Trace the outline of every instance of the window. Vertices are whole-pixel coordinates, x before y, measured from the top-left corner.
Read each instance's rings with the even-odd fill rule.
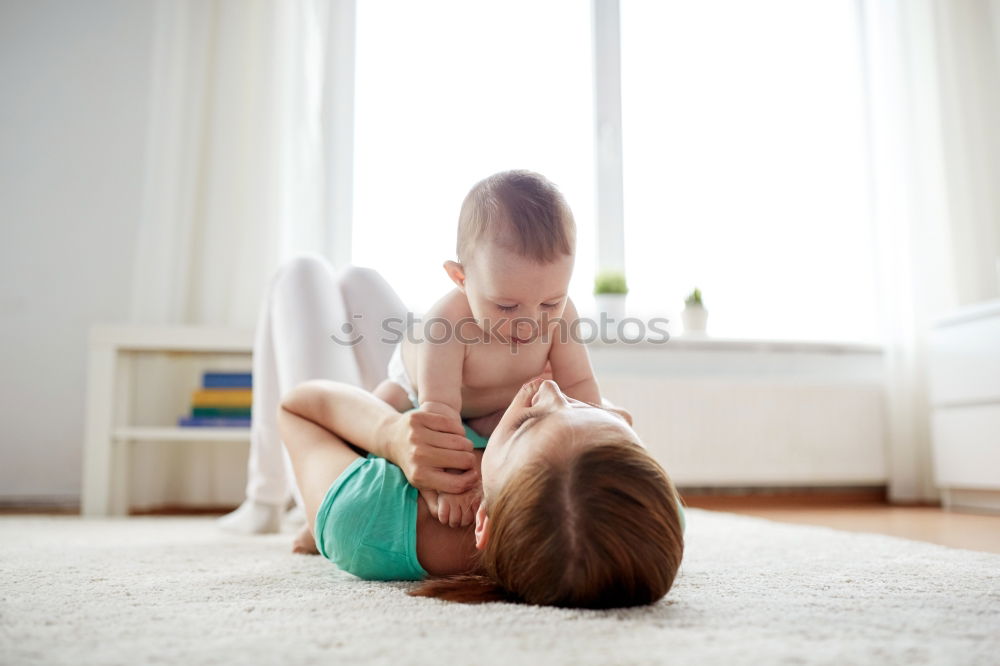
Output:
[[[685,294],[696,286],[703,290],[712,335],[726,337],[873,340],[877,339],[867,158],[864,85],[856,1],[828,0],[804,3],[797,0],[735,0],[665,1],[621,0],[622,91],[625,246],[631,309],[644,314],[679,314]]]
[[[702,288],[714,337],[877,340],[863,65],[857,3],[852,0],[755,0],[620,0],[625,259],[631,315],[678,317],[686,294],[695,287]],[[576,215],[578,226],[577,262],[570,294],[589,313],[596,255],[593,66],[590,3],[577,0],[455,0],[419,3],[396,0],[371,0],[357,4],[353,262],[378,268],[410,307],[421,313],[451,286],[440,265],[454,254],[455,230],[461,201],[475,180],[502,169],[527,168],[542,172],[561,187]]]
[[[571,292],[575,299],[589,298],[595,264],[592,59],[589,3],[576,0],[438,1],[427,3],[398,0],[374,0],[357,4],[353,262],[378,268],[410,308],[422,313],[452,285],[440,265],[454,256],[458,213],[465,194],[478,179],[507,168],[528,168],[544,174],[561,188],[574,212],[578,227],[577,260]]]

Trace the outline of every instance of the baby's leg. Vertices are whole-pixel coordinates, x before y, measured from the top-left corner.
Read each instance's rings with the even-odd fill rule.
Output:
[[[390,405],[397,411],[401,413],[408,411],[414,407],[405,390],[395,382],[390,380],[384,380],[373,390],[373,395]]]

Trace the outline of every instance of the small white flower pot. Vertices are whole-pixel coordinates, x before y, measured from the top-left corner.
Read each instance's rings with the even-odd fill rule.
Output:
[[[685,336],[706,336],[708,312],[703,306],[686,306],[682,313],[683,327]]]
[[[616,326],[620,322],[626,317],[626,294],[596,294],[595,299],[597,310],[598,321],[600,321],[601,313],[605,313],[609,322]]]

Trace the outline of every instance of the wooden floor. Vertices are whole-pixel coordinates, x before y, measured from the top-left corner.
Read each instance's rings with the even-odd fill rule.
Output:
[[[742,497],[685,496],[685,503],[689,506],[753,516],[781,522],[825,526],[842,530],[883,534],[944,545],[951,547],[996,553],[1000,554],[1000,516],[953,512],[930,506],[892,506],[884,503],[866,502],[837,503],[790,506],[787,501],[765,501]]]

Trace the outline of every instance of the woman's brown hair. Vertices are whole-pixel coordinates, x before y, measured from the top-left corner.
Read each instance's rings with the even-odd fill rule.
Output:
[[[575,455],[562,456],[557,460],[539,460],[522,468],[487,505],[490,521],[490,535],[479,559],[479,573],[434,579],[424,582],[410,594],[468,603],[502,600],[567,607],[609,608],[649,604],[663,597],[671,587],[683,556],[683,539],[676,490],[661,466],[641,447],[625,438],[592,445]]]

